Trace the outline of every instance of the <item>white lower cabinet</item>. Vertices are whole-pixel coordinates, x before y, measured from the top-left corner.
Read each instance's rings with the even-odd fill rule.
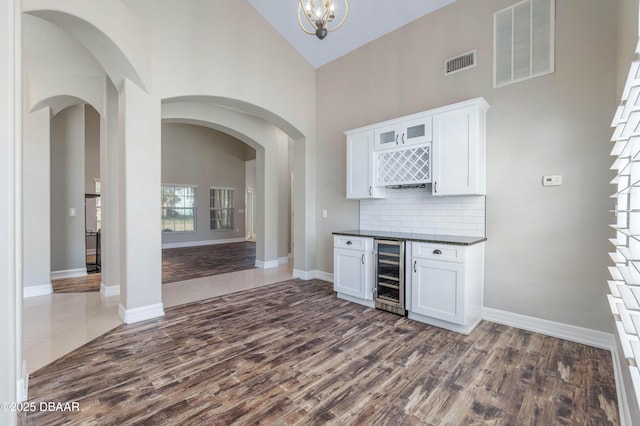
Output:
[[[337,235],[334,238],[334,291],[339,295],[337,297],[374,307],[372,290],[373,274],[373,238],[354,237]]]
[[[474,328],[481,319],[483,298],[484,264],[484,243],[465,246],[411,242],[411,253],[407,255],[407,267],[411,268],[407,285],[407,292],[410,296],[408,306],[409,318],[467,334]]]
[[[412,300],[412,312],[458,324],[464,324],[464,264],[424,259],[414,259],[411,300]]]

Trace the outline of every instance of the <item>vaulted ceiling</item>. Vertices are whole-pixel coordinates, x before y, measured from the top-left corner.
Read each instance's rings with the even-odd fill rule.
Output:
[[[334,32],[330,32],[324,40],[320,40],[314,36],[304,33],[299,27],[296,15],[298,7],[299,0],[247,0],[313,67],[317,68],[338,58],[366,44],[375,39],[433,11],[454,2],[456,0],[349,0],[349,14],[344,26]],[[336,8],[343,7],[343,0],[334,0]]]

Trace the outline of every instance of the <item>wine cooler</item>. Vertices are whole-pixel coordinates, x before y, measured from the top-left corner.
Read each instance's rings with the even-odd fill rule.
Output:
[[[374,295],[376,308],[392,312],[401,315],[406,315],[405,302],[404,267],[404,241],[399,241],[375,239],[375,288]]]

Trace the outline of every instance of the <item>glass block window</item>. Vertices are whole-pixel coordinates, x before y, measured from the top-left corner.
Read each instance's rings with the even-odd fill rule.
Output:
[[[161,194],[161,214],[162,232],[192,232],[196,230],[196,211],[195,198],[196,186],[174,185],[163,184]]]
[[[234,206],[234,189],[226,188],[211,188],[210,189],[210,230],[232,230],[235,228],[234,223],[234,215],[235,211]]]

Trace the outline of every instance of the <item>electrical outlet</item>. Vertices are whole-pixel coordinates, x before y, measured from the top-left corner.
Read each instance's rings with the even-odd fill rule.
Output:
[[[543,176],[543,186],[557,186],[562,185],[563,181],[562,175],[546,175],[548,176]]]

